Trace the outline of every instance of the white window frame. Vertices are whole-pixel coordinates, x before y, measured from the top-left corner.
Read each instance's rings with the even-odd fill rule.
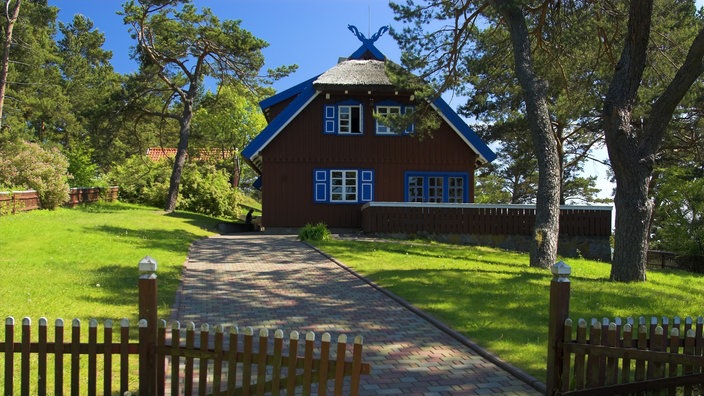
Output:
[[[330,169],[330,202],[357,202],[358,196],[358,170]]]
[[[376,110],[377,114],[381,116],[385,116],[390,114],[399,115],[401,114],[402,110],[401,106],[397,105],[380,105],[376,106]],[[377,118],[376,123],[376,134],[381,135],[396,135],[400,133],[392,131],[390,127],[385,125],[379,120]]]
[[[448,176],[447,179],[448,187],[447,185],[448,195],[448,203],[463,203],[464,197],[464,178],[459,176]]]
[[[409,202],[424,202],[424,186],[425,178],[422,176],[410,176],[408,182],[408,190]]]
[[[361,103],[356,105],[337,105],[338,115],[338,134],[344,134],[357,135],[363,133],[363,118],[362,107]],[[355,108],[358,113],[358,121],[357,130],[353,130],[353,124],[355,121],[353,114]]]
[[[444,177],[440,176],[426,176],[427,184],[427,201],[434,203],[443,203],[444,183]]]

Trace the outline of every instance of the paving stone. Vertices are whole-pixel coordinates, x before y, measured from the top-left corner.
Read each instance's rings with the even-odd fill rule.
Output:
[[[197,241],[191,247],[173,309],[171,320],[192,321],[197,324],[237,324],[240,328],[251,327],[257,331],[262,328],[283,330],[287,335],[294,330],[301,332],[314,331],[318,340],[322,332],[330,332],[334,342],[342,332],[351,338],[357,335],[364,336],[364,361],[372,364],[372,374],[362,376],[360,392],[364,395],[400,394],[410,395],[491,394],[540,395],[531,386],[480,356],[474,351],[402,305],[369,285],[317,251],[290,235],[270,235],[263,233],[247,233],[236,235],[217,236]]]

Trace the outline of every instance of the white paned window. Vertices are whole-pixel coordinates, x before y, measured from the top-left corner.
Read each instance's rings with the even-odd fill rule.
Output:
[[[428,202],[443,202],[443,177],[428,177]]]
[[[357,202],[357,170],[330,170],[330,202]]]
[[[376,109],[377,114],[382,116],[393,115],[401,115],[401,106],[377,106]],[[391,130],[391,128],[383,124],[380,120],[376,120],[376,134],[396,134],[396,132]]]
[[[424,177],[412,176],[408,180],[408,197],[409,202],[423,202],[424,198]]]
[[[448,185],[448,203],[462,203],[464,200],[464,178],[460,177],[447,177]]]

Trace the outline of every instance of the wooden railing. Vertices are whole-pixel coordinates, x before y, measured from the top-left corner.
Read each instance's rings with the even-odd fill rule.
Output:
[[[15,340],[16,327],[14,318],[7,318],[5,324],[5,339],[0,344],[0,360],[4,365],[3,394],[40,395],[52,394],[61,395],[68,390],[72,394],[112,394],[116,385],[121,395],[135,390],[144,395],[165,395],[168,388],[169,394],[228,395],[277,395],[312,394],[359,395],[361,375],[370,373],[371,365],[362,362],[362,339],[359,335],[350,346],[344,334],[333,344],[329,333],[324,333],[318,343],[313,332],[306,332],[303,344],[303,355],[299,355],[299,333],[294,330],[285,341],[283,332],[278,329],[270,339],[268,331],[263,329],[255,336],[252,327],[240,332],[237,327],[215,326],[213,333],[207,323],[197,331],[194,323],[188,322],[184,330],[177,321],[168,330],[166,321],[156,319],[156,263],[148,256],[140,262],[138,342],[130,342],[130,324],[126,319],[120,320],[119,340],[115,340],[112,321],[105,322],[100,343],[97,320],[90,320],[86,343],[81,333],[81,321],[73,319],[70,340],[65,334],[63,319],[56,320],[51,340],[46,318],[40,318],[36,339],[32,337],[31,319],[23,318],[20,332],[20,341]],[[138,390],[130,380],[136,369],[130,365],[130,355],[138,359]],[[69,383],[64,383],[64,372],[68,373]],[[48,383],[47,378],[53,378],[53,384]],[[117,376],[120,384],[113,384]],[[65,358],[71,362],[65,366]]]
[[[437,234],[513,235],[532,235],[535,219],[535,205],[509,205],[418,203],[371,202],[362,206],[362,227],[366,232],[393,233],[404,232],[408,233],[425,232]],[[560,235],[596,236],[611,236],[611,206],[580,206],[562,205],[560,209]]]
[[[691,318],[682,319],[651,318],[648,324],[642,316],[636,324],[630,317],[624,321],[618,318],[612,321],[606,318],[601,320],[593,319],[589,323],[583,319],[579,319],[574,330],[574,322],[569,316],[570,283],[568,278],[571,271],[564,263],[559,263],[553,267],[554,278],[551,284],[550,297],[550,312],[548,342],[548,365],[546,387],[548,395],[623,395],[666,390],[668,395],[687,395],[700,394],[704,389],[704,339],[703,334],[704,318],[700,317],[695,321]]]

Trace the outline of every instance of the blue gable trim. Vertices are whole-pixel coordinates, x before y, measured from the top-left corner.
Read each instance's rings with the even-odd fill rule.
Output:
[[[241,154],[250,161],[253,161],[255,155],[267,145],[281,130],[285,126],[317,95],[317,91],[313,88],[311,79],[309,83],[292,102],[259,133],[244,149]]]
[[[304,89],[313,83],[320,75],[316,75],[316,76],[310,79],[305,81],[263,100],[259,104],[261,109],[263,110],[268,108],[274,105],[290,98],[301,93]]]
[[[348,57],[348,59],[357,59],[357,60],[361,59],[365,52],[369,51],[373,56],[377,60],[382,61],[386,61],[386,56],[377,49],[371,42],[366,42],[356,50],[353,54]]]
[[[438,98],[431,103],[438,109],[438,110],[445,119],[480,156],[480,158],[484,159],[487,163],[493,161],[497,156],[466,123],[459,116],[442,98]]]

